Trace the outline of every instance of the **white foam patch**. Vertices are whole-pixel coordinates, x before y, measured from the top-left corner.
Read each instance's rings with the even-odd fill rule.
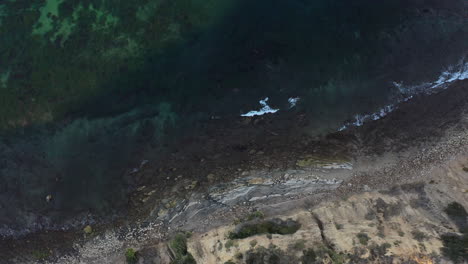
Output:
[[[455,67],[451,67],[446,71],[443,72],[437,81],[433,83],[433,88],[436,88],[449,83],[459,80],[464,80],[468,78],[468,62],[463,63],[462,61],[460,64]]]
[[[295,107],[300,99],[299,97],[291,97],[293,98],[289,98],[288,101],[290,105],[290,109],[291,108]]]
[[[247,117],[258,116],[271,113],[275,113],[280,110],[278,109],[274,109],[270,107],[267,103],[267,101],[270,99],[267,97],[264,99],[259,101],[259,102],[262,106],[262,108],[260,110],[256,111],[251,111],[245,114],[243,114],[240,116]]]
[[[393,84],[398,90],[400,94],[404,96],[403,99],[398,100],[396,103],[385,106],[375,113],[363,115],[359,114],[355,115],[354,121],[346,123],[337,130],[342,131],[353,126],[362,126],[365,122],[378,120],[386,116],[390,113],[397,109],[399,104],[411,100],[415,95],[423,93],[430,94],[437,90],[446,88],[451,83],[460,80],[468,79],[468,63],[463,60],[458,65],[449,67],[446,71],[442,72],[438,79],[436,81],[413,86],[404,86],[403,83],[394,82]]]

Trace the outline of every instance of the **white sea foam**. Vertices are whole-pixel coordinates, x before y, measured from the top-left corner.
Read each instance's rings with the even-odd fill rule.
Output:
[[[356,126],[362,126],[366,122],[371,120],[375,121],[380,119],[397,109],[399,104],[411,100],[415,95],[423,93],[429,94],[441,89],[445,89],[451,83],[460,80],[468,79],[468,63],[463,60],[458,64],[450,67],[440,75],[436,81],[421,84],[412,86],[404,86],[403,83],[393,82],[394,86],[404,98],[397,100],[396,103],[385,106],[374,113],[362,115],[360,114],[355,115],[354,120],[345,124],[339,128],[339,131],[343,131],[349,127]]]
[[[298,97],[292,97],[288,99],[289,105],[290,103],[290,108],[292,108],[296,106],[298,101],[301,99]]]
[[[270,113],[275,113],[280,110],[278,109],[274,109],[270,107],[267,103],[267,101],[270,99],[267,97],[264,99],[259,101],[259,102],[262,106],[262,108],[261,109],[256,111],[254,110],[240,116],[247,117],[258,116]]]

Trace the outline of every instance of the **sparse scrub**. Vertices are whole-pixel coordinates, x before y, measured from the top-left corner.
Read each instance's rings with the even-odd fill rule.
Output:
[[[248,222],[249,221],[256,219],[263,219],[265,215],[264,214],[264,213],[260,211],[256,211],[252,213],[247,217]]]
[[[389,248],[391,248],[391,244],[387,243],[385,243],[381,245],[374,244],[369,247],[370,252],[372,256],[377,258],[386,254]]]
[[[291,247],[293,249],[299,251],[301,251],[305,249],[305,242],[307,241],[303,240],[298,240],[300,241],[296,241]]]
[[[236,246],[236,242],[235,241],[230,239],[231,240],[229,240],[225,243],[225,247],[227,251],[228,250],[232,247]]]

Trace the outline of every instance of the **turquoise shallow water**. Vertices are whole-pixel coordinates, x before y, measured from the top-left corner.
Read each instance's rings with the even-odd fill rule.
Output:
[[[125,176],[129,169],[137,166],[143,153],[155,155],[164,147],[164,143],[190,131],[186,127],[195,126],[202,120],[237,116],[260,107],[258,101],[267,97],[272,108],[289,109],[288,98],[299,97],[298,105],[292,110],[306,113],[312,121],[310,133],[336,130],[357,114],[371,113],[383,106],[401,99],[401,92],[394,82],[409,86],[435,80],[449,65],[457,64],[467,53],[467,22],[463,15],[464,1],[400,1],[288,0],[229,1],[161,0],[121,1],[70,1],[8,1],[0,10],[0,45],[0,80],[0,120],[3,130],[0,153],[0,228],[4,234],[25,233],[44,228],[55,228],[125,211],[127,196],[134,183]],[[46,202],[47,195],[52,195],[52,202]]]

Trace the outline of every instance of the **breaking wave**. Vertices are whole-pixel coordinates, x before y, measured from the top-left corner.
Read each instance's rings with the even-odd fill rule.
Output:
[[[435,81],[412,86],[407,86],[402,83],[397,82],[393,82],[394,87],[398,89],[399,97],[396,102],[385,106],[373,113],[367,114],[356,114],[353,121],[345,123],[345,124],[337,130],[342,131],[350,127],[358,127],[369,121],[373,121],[381,119],[398,108],[399,104],[411,100],[415,95],[422,94],[431,94],[447,88],[452,83],[456,81],[468,79],[468,63],[464,57],[458,64],[448,67],[447,70],[443,71]]]

